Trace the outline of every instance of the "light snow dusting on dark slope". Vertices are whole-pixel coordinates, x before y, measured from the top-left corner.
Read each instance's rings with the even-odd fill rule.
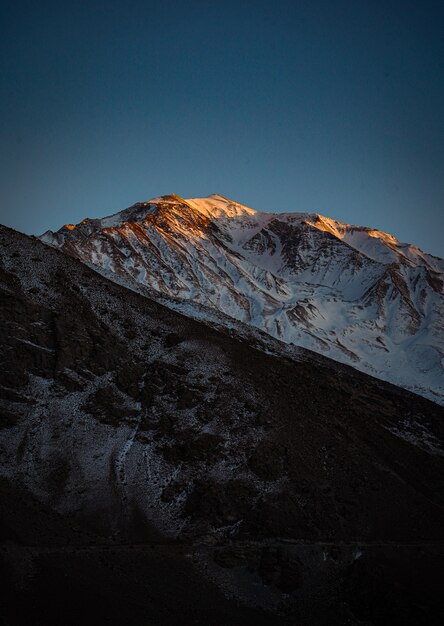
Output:
[[[55,616],[58,605],[67,624],[89,623],[76,613],[91,593],[97,610],[111,611],[111,623],[174,625],[191,623],[214,624],[332,624],[434,623],[439,595],[431,592],[437,584],[443,520],[443,409],[435,403],[329,359],[296,349],[235,320],[226,327],[224,316],[212,310],[211,325],[189,318],[151,299],[142,284],[142,294],[108,280],[79,261],[28,236],[0,228],[1,350],[0,492],[2,497],[2,568],[11,573],[6,608],[10,616],[29,609],[21,623],[59,623]],[[289,285],[247,265],[232,243],[246,227],[241,207],[235,233],[215,231],[209,218],[190,214],[184,224],[179,203],[175,220],[185,231],[179,243],[167,216],[161,235],[147,237],[137,222],[103,235],[85,234],[84,250],[97,250],[115,238],[120,244],[107,259],[121,267],[119,280],[128,273],[127,243],[158,260],[159,280],[191,290],[190,276],[196,276],[195,293],[205,294],[199,285],[225,276],[225,298],[245,304],[246,285],[271,283],[267,293],[284,293]],[[213,264],[203,243],[200,253],[207,260],[199,265],[194,247],[188,256],[189,275],[164,274],[170,244],[178,264],[189,241],[190,220],[202,236],[231,239]],[[155,206],[146,219],[160,220]],[[205,319],[205,306],[192,310]],[[142,270],[133,255],[135,277]],[[196,222],[209,219],[204,232]],[[223,287],[213,281],[214,293]]]

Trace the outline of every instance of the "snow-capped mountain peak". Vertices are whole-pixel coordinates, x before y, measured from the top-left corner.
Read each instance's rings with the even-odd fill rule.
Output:
[[[415,246],[398,242],[395,237],[373,228],[350,225],[315,213],[260,212],[215,193],[207,197],[185,199],[173,194],[142,202],[104,219],[86,219],[77,225],[66,225],[55,233],[49,231],[42,236],[43,241],[60,248],[133,287],[146,286],[179,305],[189,314],[209,317],[217,312],[257,327],[282,341],[306,347],[444,403],[444,345],[443,332],[444,306],[443,290],[444,260],[425,253]]]

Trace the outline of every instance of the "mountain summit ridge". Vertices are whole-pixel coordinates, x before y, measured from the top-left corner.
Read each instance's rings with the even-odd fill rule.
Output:
[[[377,229],[346,224],[316,213],[290,213],[260,212],[218,194],[188,200],[172,194],[140,203],[102,219],[83,220],[80,224],[65,226],[55,233],[48,231],[40,239],[90,264],[100,271],[122,278],[130,285],[141,284],[149,287],[164,297],[178,299],[188,304],[187,313],[193,315],[193,306],[202,305],[261,329],[278,339],[308,348],[444,404],[444,299],[443,295],[444,261]]]

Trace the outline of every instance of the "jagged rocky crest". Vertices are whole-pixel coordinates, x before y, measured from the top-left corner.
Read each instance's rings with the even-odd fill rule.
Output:
[[[221,315],[220,322],[230,326],[230,320],[239,320],[262,330],[281,341],[305,347],[444,404],[444,331],[443,260],[423,252],[413,245],[401,244],[391,235],[365,227],[350,226],[316,214],[296,213],[261,213],[218,195],[186,200],[172,194],[138,204],[110,217],[83,221],[77,225],[66,225],[55,233],[49,231],[41,237],[43,241],[89,264],[108,276],[136,289],[145,288],[151,296],[192,316],[208,320]]]

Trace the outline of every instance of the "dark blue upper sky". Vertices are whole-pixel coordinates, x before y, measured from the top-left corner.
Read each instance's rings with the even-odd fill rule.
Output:
[[[2,0],[0,13],[1,87],[0,112],[1,138],[0,166],[1,222],[31,234],[119,210],[133,203],[171,192],[186,197],[219,193],[261,210],[315,211],[340,220],[377,227],[444,257],[444,1],[339,0],[319,1],[205,0],[32,2]]]

